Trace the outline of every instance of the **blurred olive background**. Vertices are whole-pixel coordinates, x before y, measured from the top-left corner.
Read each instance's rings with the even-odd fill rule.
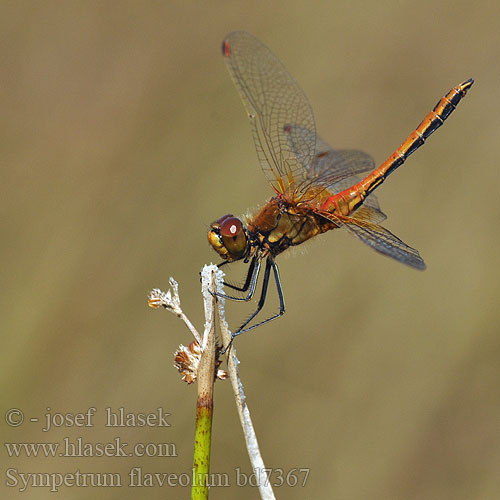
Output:
[[[188,330],[172,314],[147,308],[147,292],[156,286],[167,290],[169,275],[179,280],[183,309],[200,329],[203,316],[198,273],[204,263],[219,261],[205,239],[209,223],[228,212],[243,216],[273,195],[258,165],[246,116],[219,52],[224,34],[240,28],[252,32],[277,54],[310,97],[320,134],[335,147],[364,149],[381,164],[451,87],[472,76],[476,85],[445,125],[377,193],[390,230],[419,250],[429,268],[421,273],[387,259],[340,231],[320,236],[302,252],[278,258],[288,311],[283,318],[237,340],[241,372],[266,466],[287,471],[296,467],[311,469],[306,487],[277,487],[277,498],[394,499],[495,499],[499,493],[499,326],[498,303],[500,72],[499,6],[497,2],[298,2],[275,2],[4,2],[0,3],[2,216],[2,325],[1,374],[2,408],[22,408],[27,421],[16,429],[1,423],[4,442],[57,442],[66,436],[92,442],[175,442],[177,458],[9,458],[2,448],[2,498],[18,498],[18,488],[6,488],[5,470],[11,466],[21,472],[120,472],[125,485],[129,469],[140,466],[144,472],[189,472],[192,460],[196,387],[183,384],[172,365],[175,347],[192,341]],[[232,487],[211,490],[214,499],[258,498],[256,489],[235,487],[235,468],[251,472],[229,383],[216,383],[212,472],[228,472]],[[45,488],[29,488],[22,498],[188,498],[189,489],[163,487],[132,489],[62,487],[56,496]],[[134,412],[169,411],[171,428],[104,428],[105,407]],[[93,405],[98,409],[93,428],[63,428],[41,432],[45,412],[83,412]],[[234,329],[253,305],[228,304],[228,319]]]

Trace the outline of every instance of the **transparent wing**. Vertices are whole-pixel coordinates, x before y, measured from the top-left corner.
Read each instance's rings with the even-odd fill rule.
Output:
[[[344,227],[366,244],[378,252],[390,257],[416,269],[423,270],[426,266],[418,251],[405,243],[385,228],[369,220],[365,220],[361,218],[365,215],[360,209],[355,213],[356,217],[337,216],[327,213],[321,213],[322,216],[332,221],[340,227]]]
[[[262,168],[268,179],[278,192],[285,192],[295,185],[297,177],[302,179],[304,166],[311,165],[315,152],[316,140],[314,115],[307,97],[275,55],[254,36],[246,32],[238,31],[228,35],[223,43],[222,49],[227,66],[249,116],[258,157]],[[297,125],[293,130],[286,129],[290,122]]]
[[[299,146],[296,143],[296,137],[299,136],[312,141],[314,136],[316,147],[314,156],[311,162],[303,165],[304,181],[309,181],[309,183],[305,182],[301,188],[306,189],[312,184],[317,187],[321,186],[329,188],[336,183],[352,176],[366,172],[371,171],[375,169],[375,163],[372,157],[364,152],[356,150],[335,150],[318,136],[316,136],[316,132],[307,129],[297,124],[290,123],[285,125],[284,129],[287,134],[288,139],[291,149],[294,150]]]
[[[298,192],[304,194],[311,188],[323,188],[334,194],[342,191],[356,184],[361,180],[357,175],[372,172],[375,168],[375,163],[372,157],[364,152],[356,150],[335,150],[317,135],[316,138],[316,152],[311,163],[303,166],[302,177],[296,179]],[[380,222],[386,219],[386,215],[380,209],[376,196],[372,194],[367,197],[362,206],[372,211],[370,215],[366,214],[372,222]],[[295,125],[288,124],[284,127],[287,132],[301,128]],[[295,149],[294,139],[295,135],[289,134],[290,148]],[[299,132],[301,136],[313,135],[313,132],[304,129]],[[319,194],[322,190],[314,189],[315,194]]]

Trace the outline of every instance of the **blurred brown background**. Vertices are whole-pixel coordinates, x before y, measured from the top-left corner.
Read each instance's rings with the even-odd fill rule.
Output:
[[[311,469],[306,487],[276,488],[277,498],[392,499],[496,499],[499,493],[499,326],[498,303],[500,72],[499,6],[497,2],[331,2],[287,2],[271,2],[2,2],[0,7],[2,216],[2,332],[1,367],[2,413],[13,407],[22,409],[28,421],[16,429],[1,423],[3,442],[56,442],[67,436],[93,442],[173,442],[178,449],[176,458],[9,458],[2,448],[1,497],[20,497],[19,488],[6,487],[6,468],[25,472],[120,472],[125,484],[129,469],[140,466],[144,472],[190,472],[192,457],[196,388],[181,383],[171,361],[176,345],[192,341],[187,330],[172,314],[147,308],[146,295],[153,286],[167,289],[169,275],[179,280],[183,310],[201,327],[202,309],[198,273],[204,263],[219,261],[205,240],[209,223],[226,213],[244,214],[273,195],[259,168],[244,111],[219,53],[223,35],[238,28],[252,32],[274,51],[305,90],[315,111],[318,132],[335,147],[366,149],[380,164],[451,87],[472,76],[477,83],[444,127],[377,192],[389,229],[420,251],[429,268],[420,273],[381,256],[340,231],[321,236],[302,253],[278,259],[288,308],[285,317],[237,340],[242,375],[266,466],[285,470],[299,467]],[[229,472],[232,487],[211,490],[214,499],[258,498],[256,489],[235,487],[235,468],[250,469],[229,383],[216,384],[212,472]],[[131,489],[61,487],[57,497],[46,488],[29,488],[22,498],[188,498],[189,489],[163,487]],[[161,406],[170,413],[171,428],[104,429],[104,408],[123,406],[127,412],[151,412]],[[98,411],[94,428],[42,430],[28,419],[47,412],[83,412],[93,405]],[[233,328],[250,310],[240,304],[228,304],[228,316]]]

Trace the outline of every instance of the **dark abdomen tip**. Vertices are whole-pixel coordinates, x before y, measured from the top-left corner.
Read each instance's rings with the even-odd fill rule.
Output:
[[[461,92],[466,93],[470,88],[473,85],[474,81],[471,77],[470,79],[469,79],[458,86]]]

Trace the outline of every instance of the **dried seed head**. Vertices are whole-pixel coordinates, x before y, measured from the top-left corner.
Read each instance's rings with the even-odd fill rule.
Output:
[[[171,300],[170,290],[166,293],[165,293],[158,289],[153,289],[148,296],[148,303],[149,307],[154,308],[159,308],[163,306]]]
[[[195,340],[187,346],[180,345],[178,350],[176,351],[174,359],[174,365],[178,370],[182,376],[182,380],[190,384],[196,380],[198,368],[202,352],[199,345]],[[224,370],[217,369],[216,374],[216,379],[224,380],[228,378],[228,373]],[[221,360],[218,359],[216,368],[221,365]]]

